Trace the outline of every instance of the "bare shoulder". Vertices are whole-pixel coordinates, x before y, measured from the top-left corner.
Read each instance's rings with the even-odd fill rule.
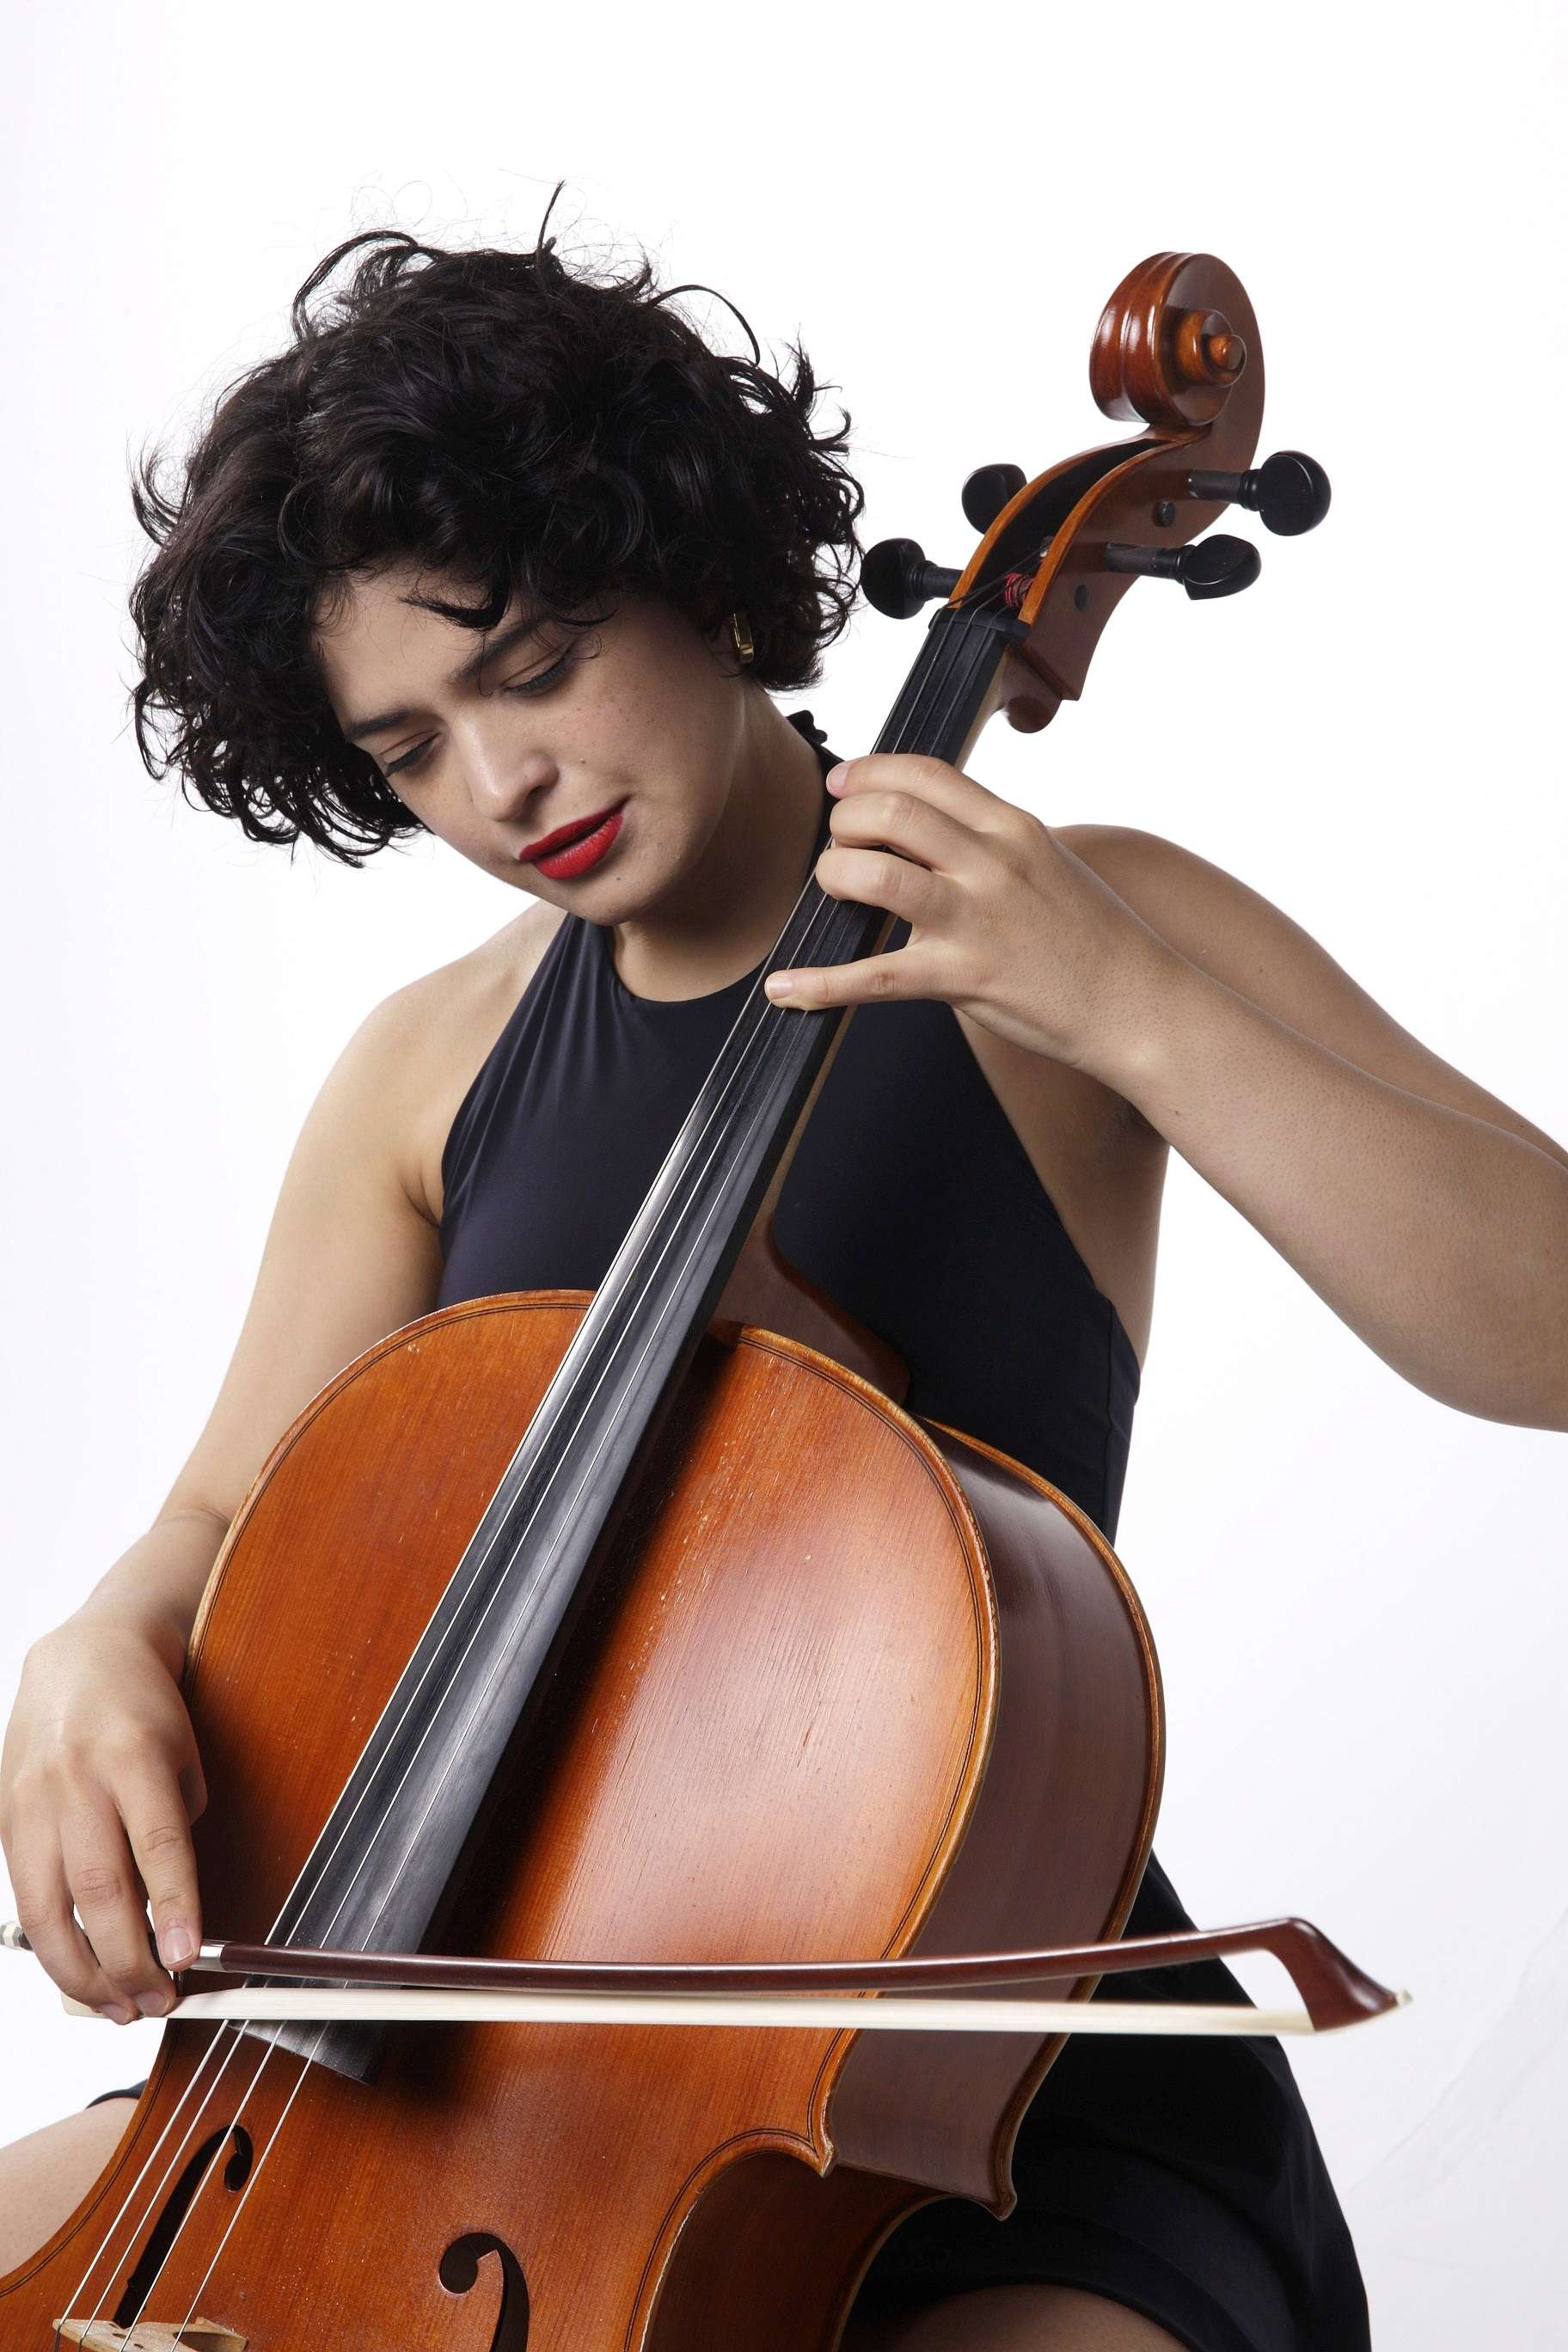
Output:
[[[1511,1133],[1567,1165],[1564,1147],[1436,1054],[1394,1019],[1300,923],[1237,877],[1179,844],[1139,828],[1088,823],[1051,828],[1055,836],[1188,961],[1290,1027],[1385,1083]]]
[[[563,918],[563,910],[536,900],[476,948],[397,989],[377,1005],[358,1033],[361,1050],[374,1071],[392,1125],[391,1141],[408,1195],[432,1224],[438,1224],[442,1210],[441,1164],[450,1124]]]

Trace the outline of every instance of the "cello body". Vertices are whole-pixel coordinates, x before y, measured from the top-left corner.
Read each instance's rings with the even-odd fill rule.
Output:
[[[1163,1757],[1159,1676],[1146,1623],[1122,1569],[1084,1513],[1032,1471],[941,1424],[919,1420],[835,1359],[768,1329],[715,1325],[702,1339],[615,1541],[604,1586],[546,1712],[508,1760],[464,1857],[445,1940],[475,1955],[741,1960],[970,1951],[1117,1935],[1152,1837]],[[0,2287],[5,2344],[308,2352],[682,2352],[742,2342],[752,2352],[832,2352],[865,2266],[894,2222],[934,2194],[965,2194],[1005,2212],[1014,2129],[1060,2043],[1016,2036],[442,2024],[401,2031],[370,2081],[352,2080],[251,2033],[174,2022],[112,2163],[61,2231]],[[279,1439],[227,1535],[192,1638],[186,1687],[210,1790],[195,1836],[206,1910],[237,1937],[266,1936],[514,1448],[579,1327],[588,1295],[554,1291],[473,1301],[421,1318],[350,1364]]]

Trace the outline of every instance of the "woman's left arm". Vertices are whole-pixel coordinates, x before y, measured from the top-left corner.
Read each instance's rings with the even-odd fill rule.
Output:
[[[1121,1096],[1258,1230],[1364,1341],[1411,1382],[1454,1408],[1505,1423],[1568,1430],[1568,1150],[1436,1055],[1390,1017],[1300,926],[1245,884],[1173,843],[1138,830],[1094,824],[1050,829],[944,762],[910,755],[870,754],[836,770],[832,838],[816,870],[823,889],[907,919],[911,935],[902,949],[835,969],[802,971],[779,1001],[804,1007],[915,997],[943,1000],[1005,1038],[1086,1071]]]

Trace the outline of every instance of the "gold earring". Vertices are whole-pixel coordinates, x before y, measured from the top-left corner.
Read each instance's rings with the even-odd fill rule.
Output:
[[[738,610],[730,614],[730,628],[736,654],[742,667],[750,665],[754,660],[755,647],[744,613]]]

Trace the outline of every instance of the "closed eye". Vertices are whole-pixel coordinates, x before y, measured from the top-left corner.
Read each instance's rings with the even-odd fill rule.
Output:
[[[501,688],[501,693],[521,697],[531,697],[542,693],[560,679],[572,664],[574,656],[569,652],[535,677]],[[422,763],[434,739],[426,739],[381,772],[388,779],[412,769]]]

